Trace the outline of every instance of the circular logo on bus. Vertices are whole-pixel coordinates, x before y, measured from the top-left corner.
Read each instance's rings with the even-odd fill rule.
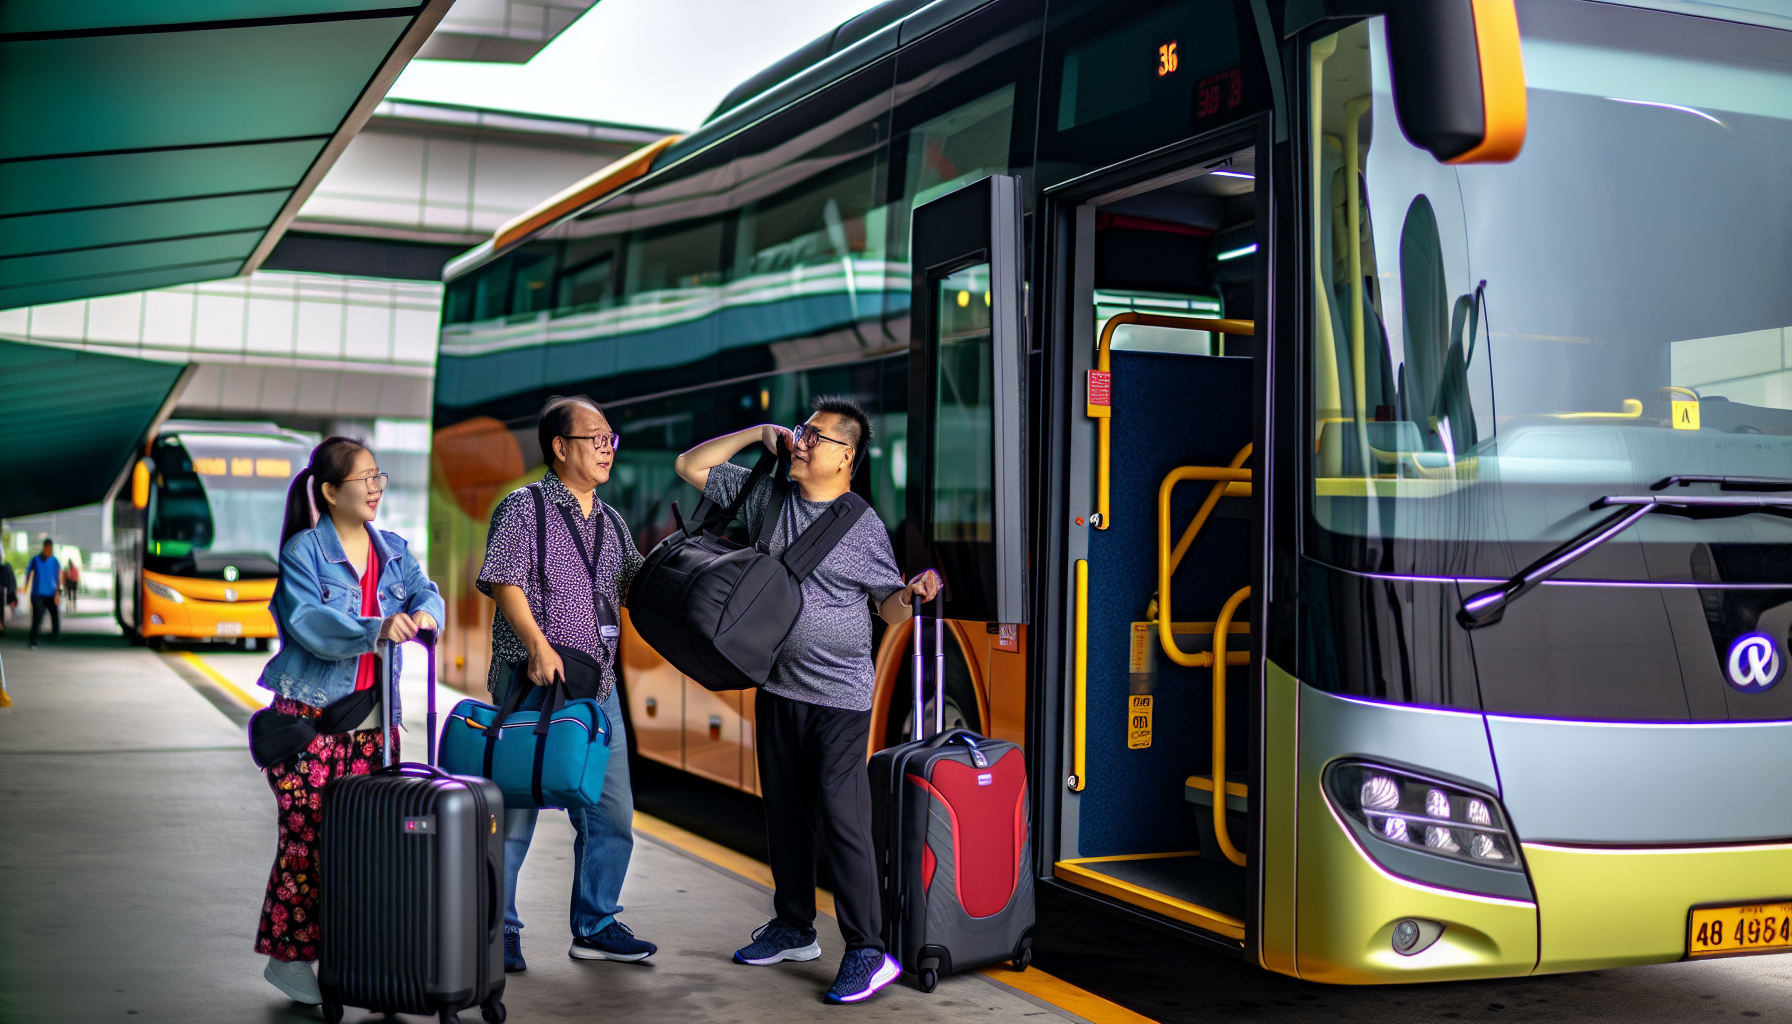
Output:
[[[1743,692],[1762,692],[1776,684],[1780,679],[1785,666],[1777,646],[1769,636],[1759,633],[1750,633],[1737,637],[1731,644],[1726,661],[1726,677],[1731,686]]]
[[[227,582],[233,582],[237,580],[239,576],[239,571],[237,567],[233,565],[226,565],[223,570],[223,579]]]

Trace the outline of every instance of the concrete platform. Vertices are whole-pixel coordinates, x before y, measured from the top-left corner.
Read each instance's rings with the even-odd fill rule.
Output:
[[[102,621],[73,621],[59,644],[28,652],[16,631],[0,643],[14,713],[0,717],[0,1021],[312,1021],[319,1014],[286,1001],[260,977],[264,960],[250,949],[273,850],[273,802],[236,722],[187,679],[193,660],[125,647]],[[1081,1019],[975,974],[947,979],[929,996],[901,982],[858,1008],[829,1007],[820,1001],[838,963],[840,940],[831,918],[820,922],[825,957],[812,963],[753,969],[732,964],[728,957],[771,912],[764,887],[660,840],[640,834],[624,895],[626,921],[662,951],[644,964],[587,963],[567,959],[572,831],[563,813],[544,813],[520,892],[530,971],[511,977],[505,1000],[515,1021],[805,1021],[809,1020],[1000,1021]],[[201,663],[247,693],[264,655],[200,654]],[[406,672],[414,734],[421,734],[421,680]],[[350,1020],[381,1019],[352,1010]]]

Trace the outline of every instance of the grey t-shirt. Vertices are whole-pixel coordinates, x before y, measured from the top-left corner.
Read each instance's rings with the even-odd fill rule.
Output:
[[[869,601],[878,604],[903,587],[886,528],[874,510],[867,510],[802,583],[803,608],[763,688],[776,695],[813,704],[853,711],[870,711],[874,684]],[[804,500],[793,486],[767,540],[771,555],[779,556],[831,503]],[[704,495],[723,506],[733,501],[751,472],[744,467],[727,462],[711,469]],[[770,502],[772,480],[763,478],[743,503],[742,515],[750,534],[756,532]]]

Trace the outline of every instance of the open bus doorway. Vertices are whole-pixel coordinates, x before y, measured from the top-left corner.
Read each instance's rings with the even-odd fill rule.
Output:
[[[1121,184],[1070,209],[1064,264],[1070,265],[1067,336],[1076,348],[1067,451],[1047,456],[1067,460],[1069,529],[1062,564],[1067,647],[1060,734],[1064,759],[1047,798],[1059,801],[1056,834],[1044,836],[1046,870],[1060,881],[1200,930],[1239,950],[1251,918],[1249,866],[1257,847],[1251,780],[1252,641],[1255,516],[1251,484],[1256,426],[1254,321],[1263,256],[1259,237],[1255,150],[1248,148],[1206,157],[1144,182]]]

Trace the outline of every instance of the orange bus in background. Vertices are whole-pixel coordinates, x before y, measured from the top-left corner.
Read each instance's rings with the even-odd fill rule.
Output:
[[[286,495],[293,477],[304,467],[313,441],[308,436],[265,423],[168,421],[148,444],[113,504],[115,587],[115,615],[130,641],[160,649],[171,642],[222,642],[265,651],[277,633],[268,607],[278,575],[278,545]]]

